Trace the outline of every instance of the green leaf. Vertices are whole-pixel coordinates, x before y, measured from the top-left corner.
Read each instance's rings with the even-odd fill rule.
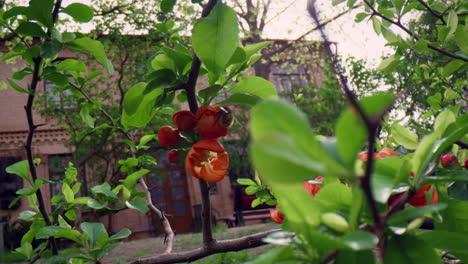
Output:
[[[453,232],[441,231],[424,231],[417,234],[417,237],[425,241],[426,243],[435,248],[453,253],[456,252],[461,252],[468,253],[468,238],[465,234]]]
[[[31,243],[22,243],[21,247],[16,248],[15,251],[26,257],[28,260],[32,258],[33,254],[33,249]]]
[[[234,53],[239,43],[239,32],[237,14],[229,7],[219,1],[208,16],[197,21],[192,31],[192,44],[196,54],[209,70],[216,73],[222,71]]]
[[[74,194],[72,190],[68,184],[64,183],[62,186],[62,193],[63,193],[65,198],[67,202],[70,202],[74,200]]]
[[[86,66],[83,62],[73,59],[67,59],[62,61],[56,65],[56,69],[59,71],[76,72],[86,72],[87,70]]]
[[[111,188],[109,184],[108,183],[104,183],[100,185],[97,185],[91,188],[91,191],[96,194],[101,194],[108,198],[109,198],[112,200],[118,200],[118,197],[110,190]]]
[[[442,135],[450,125],[456,121],[456,117],[454,113],[450,110],[446,109],[440,113],[436,118],[435,122],[434,123],[434,133],[438,135]]]
[[[405,235],[403,236],[396,236],[388,240],[385,244],[385,248],[384,263],[392,263],[419,264],[423,263],[426,264],[443,264],[440,257],[435,250],[422,240],[416,237]]]
[[[442,71],[442,76],[444,77],[448,77],[454,73],[464,65],[466,63],[460,60],[454,60],[452,61],[446,65],[444,67]]]
[[[397,14],[400,14],[403,6],[405,2],[405,0],[392,0],[392,3],[395,8],[397,12]]]
[[[15,6],[7,10],[3,13],[3,19],[6,20],[11,17],[18,16],[18,15],[27,16],[29,12],[27,11],[29,11],[28,7],[24,6]]]
[[[80,116],[81,118],[89,127],[94,128],[94,124],[95,120],[90,114],[90,111],[93,105],[89,103],[86,103],[81,106],[80,112]]]
[[[35,236],[36,239],[43,239],[48,238],[63,230],[64,230],[64,228],[59,226],[45,226],[38,230]]]
[[[13,164],[7,167],[5,171],[8,173],[17,175],[24,179],[25,181],[30,183],[32,185],[31,179],[29,177],[29,165],[27,160],[25,160]]]
[[[334,264],[375,264],[376,262],[374,254],[371,250],[352,251],[350,250],[340,250],[336,257]]]
[[[56,40],[48,40],[50,41],[46,41],[42,46],[40,50],[40,55],[44,58],[52,58],[56,56],[61,50],[63,46],[63,44]]]
[[[463,51],[468,52],[468,38],[465,37],[468,35],[468,27],[466,24],[465,26],[461,25],[460,24],[454,34],[454,38],[456,43]]]
[[[163,89],[146,89],[148,84],[144,83],[138,83],[129,89],[125,96],[123,103],[123,109],[122,124],[126,127],[130,126],[137,127],[143,127],[149,122],[156,112],[155,113],[154,105],[158,96],[163,93]]]
[[[392,126],[392,128],[391,133],[396,142],[401,145],[407,149],[412,150],[416,149],[418,145],[418,138],[417,134],[414,133],[408,129],[400,125],[396,124]]]
[[[252,106],[256,105],[257,103],[261,101],[261,100],[259,97],[241,93],[233,93],[230,97],[220,102],[218,102],[218,104],[223,105],[223,104],[240,103]]]
[[[368,232],[360,231],[353,231],[355,232],[348,233],[344,236],[342,238],[345,244],[347,244],[351,249],[356,250],[374,249],[377,245],[378,239],[374,234]]]
[[[335,211],[348,210],[350,207],[353,200],[351,189],[343,184],[338,182],[336,183],[330,183],[326,185],[320,190],[315,197],[315,200],[321,204],[326,210],[331,211]]]
[[[139,171],[135,172],[130,175],[129,174],[123,182],[124,184],[127,188],[132,188],[137,182],[140,178],[149,172],[151,171],[147,169],[140,169]]]
[[[366,13],[359,13],[357,14],[356,15],[355,22],[358,23],[362,21],[367,17],[370,15]]]
[[[65,44],[68,46],[75,49],[86,50],[90,54],[93,56],[107,69],[108,73],[112,73],[113,71],[113,67],[111,63],[107,58],[106,54],[105,53],[104,47],[101,42],[85,37],[86,38],[82,38],[76,39]]]
[[[273,264],[282,263],[286,264],[287,263],[291,264],[294,263],[295,255],[293,248],[290,246],[282,246],[284,247],[280,247],[274,248],[261,255],[253,260],[246,263],[247,264]]]
[[[67,76],[58,72],[54,72],[56,71],[49,73],[45,76],[44,75],[44,79],[50,81],[56,85],[59,86],[66,86],[64,85],[68,84],[69,80]]]
[[[391,215],[388,221],[390,225],[391,224],[396,224],[408,221],[425,215],[443,210],[447,208],[447,204],[443,203],[437,203],[439,204],[425,206],[425,207],[414,208],[410,208],[403,211],[399,211]]]
[[[162,0],[160,4],[161,11],[164,13],[167,13],[172,12],[173,9],[177,1],[178,0]]]
[[[128,208],[137,210],[143,213],[144,215],[148,210],[148,201],[145,199],[141,198],[137,198],[132,201],[126,201],[125,203]]]
[[[347,0],[332,0],[332,5],[335,6],[346,1]]]
[[[231,88],[224,92],[232,92],[247,93],[258,96],[262,98],[266,98],[274,96],[277,96],[276,89],[272,83],[260,77],[255,76],[251,76],[243,79],[238,83]]]
[[[275,180],[290,182],[301,182],[322,175],[327,175],[334,174],[337,176],[347,175],[344,169],[338,162],[334,160],[315,137],[306,116],[291,104],[281,100],[267,99],[255,106],[251,112],[251,131],[254,143],[251,151],[257,152],[259,159],[273,166],[265,168],[268,172],[278,165],[279,171],[274,172]],[[284,170],[290,165],[297,171],[288,173]],[[296,175],[294,177],[285,177],[277,173]],[[281,170],[279,164],[285,162],[284,166]]]
[[[384,59],[379,65],[377,68],[377,70],[383,71],[384,70],[388,67],[390,67],[393,62],[398,61],[397,59],[393,57],[389,57],[389,58]]]
[[[28,94],[30,93],[18,84],[12,80],[7,78],[7,80],[11,88],[21,93],[25,93]]]
[[[89,199],[87,202],[87,205],[91,208],[99,210],[105,208],[107,206],[107,202],[106,202],[103,204],[99,203],[97,200],[93,199]]]
[[[42,28],[37,24],[32,22],[22,22],[15,31],[17,34],[25,36],[38,37],[44,37],[47,35],[46,34]]]
[[[32,0],[29,2],[28,19],[32,20],[36,20],[40,22],[45,26],[48,28],[51,28],[53,23],[52,18],[52,12],[54,5],[55,1],[53,0]]]
[[[28,220],[32,218],[36,215],[37,215],[37,213],[32,211],[26,210],[24,211],[23,211],[19,214],[19,218],[23,220]]]
[[[110,237],[109,239],[113,240],[117,240],[121,239],[126,238],[131,235],[132,232],[129,229],[125,228],[121,230],[117,233],[111,236]]]
[[[376,34],[379,35],[381,34],[381,28],[382,26],[379,20],[376,16],[372,16],[371,21],[372,19],[373,28]]]
[[[98,239],[107,234],[105,227],[102,223],[93,223],[85,222],[80,224],[80,227],[84,233],[86,233],[90,242],[91,247],[95,246]]]
[[[362,119],[357,112],[351,109],[347,109],[346,111],[342,113],[335,127],[335,134],[337,138],[337,148],[340,155],[342,159],[343,159],[349,170],[353,170],[357,155],[367,138],[367,130]]]
[[[449,40],[453,35],[457,29],[458,23],[458,17],[457,13],[453,10],[452,9],[449,13],[447,20],[447,26],[449,29],[449,30],[445,39],[445,41]]]
[[[74,20],[78,22],[85,23],[91,21],[94,15],[94,10],[90,7],[84,4],[78,3],[72,3],[60,11],[67,14],[74,18]]]
[[[172,58],[165,54],[160,54],[156,56],[155,56],[153,60],[151,61],[151,65],[154,71],[158,71],[160,70],[167,69],[176,72],[176,69],[175,62]]]
[[[62,181],[70,185],[74,182],[76,178],[78,174],[78,173],[77,169],[72,165],[74,164],[70,162],[69,161],[68,166],[65,171],[65,179]]]
[[[256,186],[257,184],[253,181],[251,179],[245,178],[239,178],[241,179],[237,179],[237,183],[238,183],[242,185],[249,185]]]

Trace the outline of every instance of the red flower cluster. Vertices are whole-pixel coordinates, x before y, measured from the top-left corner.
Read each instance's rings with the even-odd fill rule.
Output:
[[[307,182],[304,182],[303,185],[304,189],[313,197],[321,190],[321,186],[319,185]],[[278,224],[282,224],[284,220],[285,216],[283,213],[282,213],[277,209],[270,209],[270,214],[272,221]],[[313,180],[322,182],[324,178],[325,177],[320,176],[316,178]]]
[[[189,111],[179,111],[174,114],[172,119],[177,129],[170,126],[163,126],[158,131],[158,139],[161,145],[166,148],[172,148],[177,146],[181,137],[179,132],[194,130],[204,138],[193,145],[186,156],[185,163],[187,171],[194,177],[205,180],[209,182],[216,182],[222,180],[227,173],[227,169],[229,164],[229,158],[222,145],[214,139],[226,136],[232,123],[232,116],[229,110],[218,105],[212,105],[210,106],[201,106],[195,115]],[[169,162],[177,163],[180,155],[178,150],[174,149],[168,153]]]

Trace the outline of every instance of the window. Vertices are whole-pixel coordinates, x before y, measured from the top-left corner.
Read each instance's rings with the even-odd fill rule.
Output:
[[[69,154],[66,154],[62,155],[49,155],[48,161],[49,171],[49,179],[57,182],[61,180],[65,177],[65,171],[68,166],[68,163],[72,161],[72,156]],[[57,183],[55,184],[51,184],[50,187],[51,197],[56,196],[62,195],[61,188],[62,190],[62,185],[61,183]]]
[[[307,81],[305,69],[302,65],[298,65],[289,63],[283,64],[275,64],[271,65],[271,71],[273,76],[273,80],[277,90],[279,94],[287,95],[295,92],[294,89],[295,86],[307,86]]]
[[[15,163],[20,161],[20,159],[15,157],[4,157],[0,159],[0,210],[13,210],[19,208],[21,204],[21,201],[18,201],[15,205],[8,209],[9,204],[17,197],[16,191],[23,188],[23,180],[18,176],[14,174],[10,174],[6,172],[6,168],[11,165]]]

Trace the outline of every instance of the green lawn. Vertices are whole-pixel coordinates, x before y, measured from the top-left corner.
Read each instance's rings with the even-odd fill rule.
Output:
[[[122,264],[141,257],[146,257],[158,254],[164,250],[163,238],[149,238],[125,243],[117,248],[104,258],[103,263],[108,264]],[[272,248],[274,246],[268,245],[261,247],[247,250],[239,252],[223,253],[205,258],[191,263],[204,264],[227,264],[242,263],[249,260],[258,255]],[[264,224],[252,225],[244,227],[226,229],[221,227],[215,229],[214,237],[218,240],[237,238],[262,231],[278,228],[278,225],[271,223]],[[175,239],[173,252],[179,252],[197,248],[201,246],[202,237],[200,232],[195,234],[185,234],[177,235]]]

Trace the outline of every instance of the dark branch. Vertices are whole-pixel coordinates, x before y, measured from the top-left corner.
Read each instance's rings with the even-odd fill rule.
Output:
[[[425,0],[418,0],[418,2],[422,4],[432,15],[441,20],[444,25],[446,25],[446,23],[442,15],[439,14],[431,8],[430,8],[428,4],[423,1]]]
[[[280,231],[280,229],[276,229],[258,233],[240,238],[220,241],[215,242],[210,248],[202,247],[193,250],[182,252],[167,254],[162,254],[157,256],[145,258],[140,259],[132,262],[131,264],[154,264],[177,263],[190,262],[218,253],[236,251],[244,250],[245,249],[258,247],[266,244],[263,240],[266,236],[274,232]]]

